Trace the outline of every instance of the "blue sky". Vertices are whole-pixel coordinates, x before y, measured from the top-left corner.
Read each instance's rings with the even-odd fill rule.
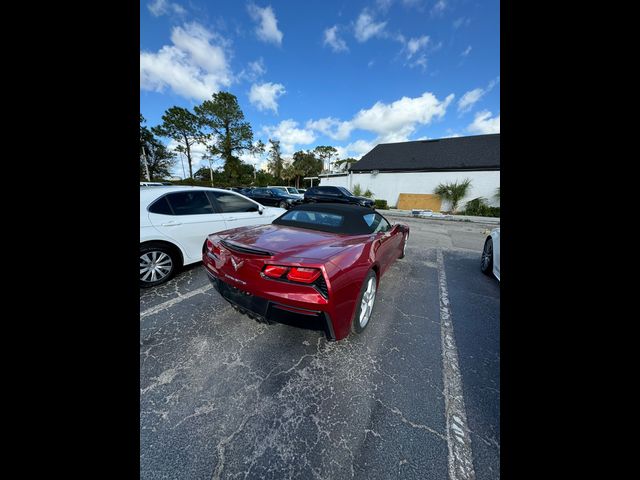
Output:
[[[337,147],[340,158],[359,158],[380,143],[500,132],[500,98],[499,1],[490,0],[401,0],[247,1],[141,0],[140,67],[140,110],[150,127],[159,124],[164,111],[175,104],[191,109],[221,89],[235,94],[257,140],[279,139],[286,157],[298,150],[312,149],[319,144]],[[244,155],[242,159],[261,167],[266,159]],[[197,147],[193,170],[199,168],[204,147]],[[173,173],[183,176],[179,162]]]

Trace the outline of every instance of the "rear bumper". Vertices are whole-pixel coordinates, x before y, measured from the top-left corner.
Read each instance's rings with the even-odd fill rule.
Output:
[[[237,310],[259,322],[270,324],[275,323],[280,323],[300,328],[323,331],[328,341],[335,341],[336,339],[332,322],[328,312],[303,308],[267,299],[241,290],[215,276],[210,270],[204,267],[209,279],[218,293]]]

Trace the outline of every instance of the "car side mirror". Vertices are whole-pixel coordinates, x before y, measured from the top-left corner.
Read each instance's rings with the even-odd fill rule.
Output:
[[[261,205],[258,206],[258,211],[260,215],[262,215],[264,211],[264,207]]]

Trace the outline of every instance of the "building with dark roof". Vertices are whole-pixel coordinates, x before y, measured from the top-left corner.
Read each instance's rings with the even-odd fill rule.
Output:
[[[469,178],[471,182],[469,193],[459,204],[459,208],[464,208],[465,201],[484,196],[490,205],[496,205],[500,202],[495,198],[496,190],[500,184],[500,134],[493,134],[382,144],[376,146],[351,167],[349,173],[321,175],[321,186],[342,186],[351,190],[359,184],[363,192],[368,189],[374,193],[375,198],[384,199],[392,206],[396,206],[401,194],[405,194],[404,199],[412,195],[414,199],[429,199],[424,205],[441,207],[433,210],[447,210],[446,201],[441,205],[439,199],[434,198],[433,191],[438,184],[459,181]]]

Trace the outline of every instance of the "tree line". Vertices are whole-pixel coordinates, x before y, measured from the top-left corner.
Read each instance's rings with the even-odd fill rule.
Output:
[[[251,125],[246,121],[236,96],[228,92],[213,93],[212,98],[194,107],[193,112],[184,107],[172,106],[162,116],[162,123],[150,128],[145,125],[146,119],[140,113],[140,179],[146,179],[148,174],[152,180],[162,180],[170,176],[170,170],[177,164],[176,152],[185,156],[188,167],[188,183],[209,181],[213,184],[221,186],[248,185],[263,186],[285,182],[289,185],[302,186],[304,177],[316,176],[328,169],[324,166],[333,164],[334,168],[344,171],[357,160],[352,158],[338,159],[338,150],[332,146],[318,146],[311,150],[301,150],[294,153],[290,161],[283,159],[279,140],[268,139],[268,147],[260,140],[255,141]],[[193,148],[196,143],[206,147],[205,160],[209,160],[210,166],[193,172]],[[257,155],[268,154],[267,170],[256,170],[253,165],[241,160],[240,156],[247,153]],[[171,138],[178,145],[173,151],[169,150],[157,137]],[[213,159],[220,159],[224,162],[222,168],[212,168]]]

